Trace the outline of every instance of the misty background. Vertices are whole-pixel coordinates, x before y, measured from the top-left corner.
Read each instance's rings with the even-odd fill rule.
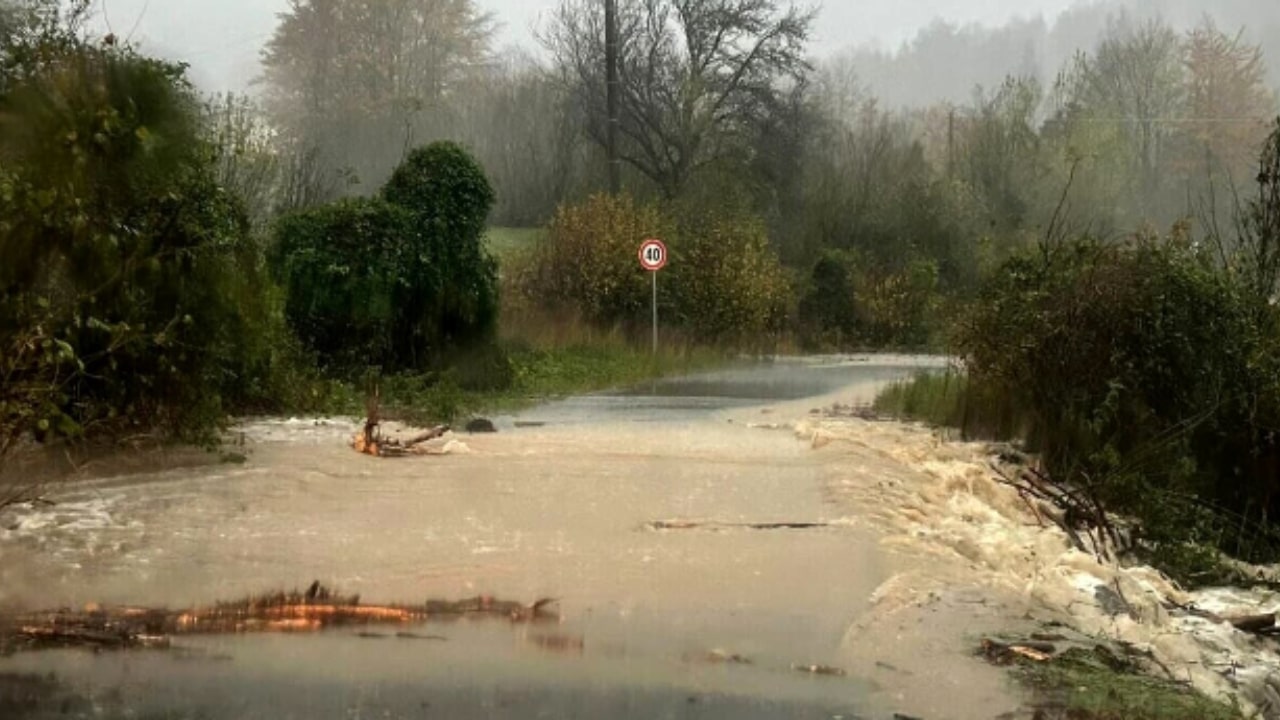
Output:
[[[809,48],[816,59],[842,58],[853,62],[866,88],[889,105],[923,105],[938,101],[964,102],[971,99],[975,86],[996,86],[1008,74],[1031,75],[1047,83],[1077,51],[1093,49],[1110,19],[1124,13],[1136,20],[1160,18],[1179,30],[1187,30],[1209,15],[1228,33],[1244,30],[1244,40],[1261,45],[1269,65],[1280,55],[1280,4],[1258,0],[1048,0],[912,0],[908,2],[861,2],[854,0],[829,0],[821,6]],[[277,25],[277,15],[287,9],[288,0],[104,0],[96,20],[101,27],[138,42],[144,50],[192,65],[191,75],[205,91],[248,91],[261,72],[260,52]],[[494,46],[499,53],[517,48],[542,54],[537,34],[544,31],[559,0],[481,0],[477,4],[494,22]]]

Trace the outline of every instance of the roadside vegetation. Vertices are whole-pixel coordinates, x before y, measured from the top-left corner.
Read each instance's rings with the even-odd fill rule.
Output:
[[[31,442],[147,435],[212,444],[232,415],[359,412],[374,383],[392,412],[426,421],[703,366],[730,353],[870,349],[947,350],[962,358],[965,376],[933,377],[890,391],[881,404],[983,437],[1017,438],[1043,457],[1048,472],[1142,521],[1135,548],[1189,582],[1218,578],[1217,551],[1250,561],[1278,560],[1280,547],[1270,522],[1280,509],[1280,375],[1275,297],[1280,255],[1280,140],[1267,127],[1277,108],[1260,49],[1206,20],[1189,31],[1121,17],[1046,84],[1024,74],[976,91],[970,103],[890,110],[868,93],[853,62],[811,59],[812,12],[784,3],[622,2],[618,155],[622,193],[609,194],[601,2],[566,0],[548,20],[545,60],[493,50],[489,20],[469,1],[444,14],[408,11],[437,1],[293,3],[262,52],[261,92],[253,97],[201,95],[183,67],[147,56],[119,38],[91,34],[85,1],[0,0],[0,454]],[[644,237],[662,237],[673,256],[658,279],[663,355],[649,356],[650,277],[638,268],[635,249]]]
[[[1104,242],[1089,236],[1045,241],[1039,248],[1001,264],[954,327],[954,347],[965,373],[923,377],[888,390],[877,403],[881,410],[959,428],[971,438],[1017,439],[1038,456],[1048,476],[1088,493],[1106,508],[1136,520],[1131,550],[1190,586],[1235,580],[1223,557],[1263,564],[1280,562],[1280,535],[1274,527],[1280,484],[1280,312],[1275,301],[1280,284],[1280,130],[1278,121],[1262,153],[1256,195],[1242,207],[1236,235],[1196,241],[1181,227],[1169,235],[1140,234],[1119,242]]]
[[[1184,685],[1172,680],[1154,677],[1104,651],[1073,648],[1051,662],[1022,664],[1013,672],[1032,692],[1037,710],[1035,717],[1045,720],[1240,720],[1245,716],[1238,708],[1207,698]]]

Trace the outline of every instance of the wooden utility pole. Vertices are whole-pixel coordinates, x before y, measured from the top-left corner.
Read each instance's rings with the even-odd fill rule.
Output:
[[[605,0],[605,26],[607,101],[607,135],[606,139],[609,170],[609,189],[612,194],[617,195],[621,193],[621,162],[618,150],[618,138],[620,119],[619,44],[619,36],[617,0]]]
[[[948,119],[947,142],[947,172],[948,180],[954,179],[955,163],[955,109],[953,105],[949,108]]]

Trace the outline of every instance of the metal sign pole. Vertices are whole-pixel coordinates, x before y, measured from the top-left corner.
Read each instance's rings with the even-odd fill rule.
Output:
[[[658,271],[650,272],[652,279],[652,299],[653,321],[652,329],[653,331],[653,353],[656,358],[658,352],[658,317],[657,294],[657,281]]]

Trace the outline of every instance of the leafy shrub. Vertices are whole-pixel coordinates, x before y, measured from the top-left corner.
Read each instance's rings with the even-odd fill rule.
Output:
[[[700,341],[718,344],[764,347],[782,331],[787,318],[791,296],[790,284],[775,254],[770,247],[766,228],[761,221],[749,215],[712,212],[682,222],[674,238],[668,243],[672,258],[669,284],[673,286],[677,322]]]
[[[649,237],[669,237],[670,224],[654,205],[639,205],[629,196],[616,197],[600,194],[591,197],[580,205],[560,207],[543,238],[535,248],[528,262],[517,270],[517,291],[534,303],[549,309],[576,313],[587,321],[600,326],[630,325],[646,319],[650,303],[649,277],[638,265],[636,252],[641,241]]]
[[[287,289],[286,318],[305,346],[318,354],[324,365],[345,370],[376,364],[391,372],[442,366],[453,352],[490,341],[497,316],[496,264],[483,248],[481,234],[494,195],[478,166],[456,145],[439,143],[414,151],[388,182],[380,199],[350,200],[284,217],[277,223],[272,254],[272,271]]]
[[[498,312],[496,262],[484,247],[484,235],[487,219],[495,200],[494,191],[477,162],[457,144],[438,142],[413,151],[395,171],[382,191],[385,200],[408,210],[413,216],[415,229],[425,244],[416,260],[421,264],[431,264],[444,280],[437,291],[410,294],[404,312],[411,315],[425,315],[432,320],[418,341],[429,342],[433,337],[444,350],[467,347],[492,341]]]
[[[799,303],[799,317],[804,343],[810,349],[819,349],[827,347],[848,347],[858,343],[857,303],[854,282],[854,255],[848,251],[828,250],[823,252],[811,270],[807,290]]]
[[[595,325],[639,331],[648,327],[651,298],[651,278],[639,265],[636,253],[641,242],[650,236],[663,239],[671,253],[670,266],[659,275],[661,315],[699,341],[714,343],[756,343],[779,331],[785,320],[791,296],[789,283],[769,244],[764,224],[753,218],[711,213],[682,222],[654,204],[640,204],[628,196],[595,195],[580,205],[561,207],[548,229],[546,236],[525,263],[516,269],[515,289],[526,301],[549,310],[574,314]]]
[[[799,324],[805,344],[811,348],[888,347],[920,348],[929,346],[934,338],[942,295],[937,262],[918,258],[905,261],[905,265],[897,269],[873,265],[860,252],[827,250],[823,253],[811,270],[807,290],[801,300]]]
[[[983,291],[958,339],[974,385],[997,390],[1024,410],[1032,449],[1040,450],[1054,475],[1088,488],[1114,508],[1138,516],[1150,546],[1163,549],[1167,556],[1187,555],[1182,544],[1206,544],[1247,556],[1266,557],[1274,548],[1247,544],[1242,528],[1258,528],[1280,509],[1280,446],[1272,429],[1280,422],[1280,366],[1276,358],[1275,312],[1235,274],[1222,270],[1192,243],[1179,236],[1168,239],[1142,238],[1120,245],[1081,240],[1044,259],[1017,259],[1006,264]]]
[[[41,437],[77,434],[98,426],[164,427],[182,436],[206,438],[224,416],[235,370],[252,366],[244,336],[257,330],[250,308],[237,308],[237,296],[259,281],[259,255],[249,238],[243,209],[212,179],[212,153],[203,138],[198,103],[179,66],[140,56],[126,49],[89,47],[56,28],[45,28],[46,35],[23,36],[20,51],[5,51],[10,69],[0,95],[0,349],[0,437],[11,438],[30,431]]]
[[[287,216],[278,222],[272,256],[273,273],[287,289],[286,319],[303,344],[328,363],[350,368],[361,364],[396,365],[412,357],[412,331],[403,326],[407,319],[397,313],[404,295],[414,286],[438,287],[443,283],[436,268],[429,266],[418,272],[412,257],[413,221],[408,211],[381,200],[349,200]]]

